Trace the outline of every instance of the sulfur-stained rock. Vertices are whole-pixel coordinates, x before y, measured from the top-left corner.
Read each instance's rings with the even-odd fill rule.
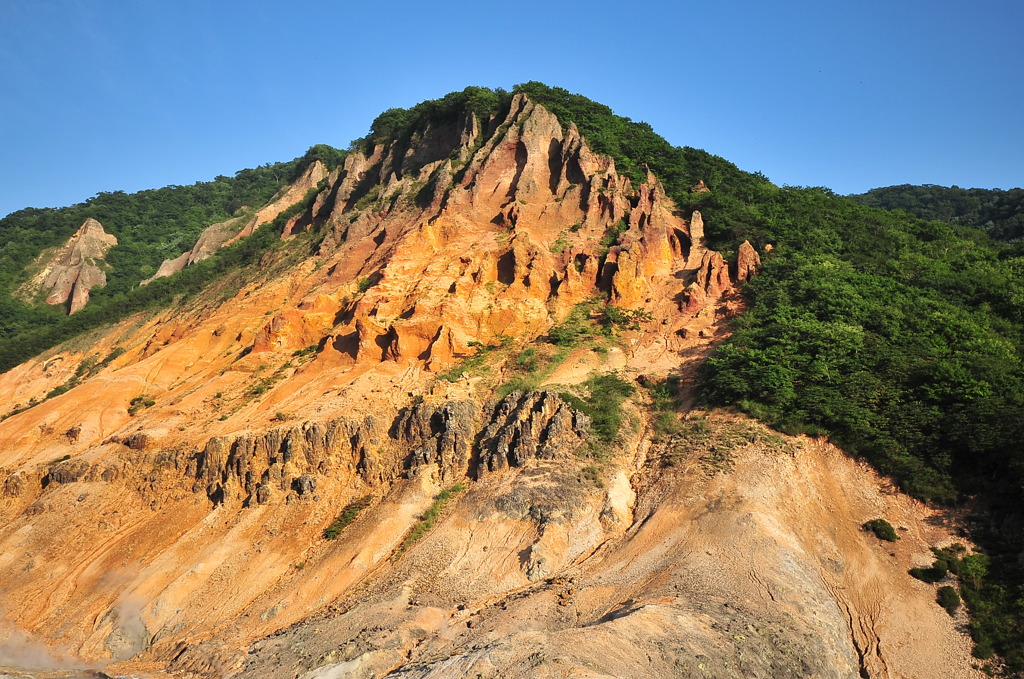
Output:
[[[275,314],[268,323],[257,332],[253,345],[252,352],[257,353],[273,351],[290,351],[304,348],[318,343],[330,330],[333,322],[334,314],[294,308],[290,308]]]

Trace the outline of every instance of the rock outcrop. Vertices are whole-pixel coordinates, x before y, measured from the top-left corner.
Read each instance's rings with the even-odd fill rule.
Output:
[[[736,280],[739,282],[744,282],[750,279],[760,269],[761,263],[760,256],[750,243],[745,240],[739,247],[737,255],[737,263]]]
[[[368,486],[394,482],[402,473],[429,466],[436,468],[440,482],[447,483],[513,467],[522,467],[531,459],[548,460],[572,455],[585,441],[591,422],[552,392],[513,393],[502,399],[487,417],[478,403],[467,400],[419,403],[399,411],[389,427],[381,427],[379,418],[370,415],[361,421],[340,418],[325,422],[308,421],[294,426],[273,428],[261,433],[211,437],[202,447],[186,455],[179,449],[156,454],[175,459],[174,469],[182,468],[193,493],[204,493],[215,504],[238,501],[243,505],[266,504],[275,493],[309,495],[318,478],[329,477],[348,483],[357,477]],[[78,458],[55,465],[43,479],[43,483],[74,483],[96,470]],[[148,435],[136,432],[117,441],[129,449],[142,451],[148,447]],[[4,480],[12,488],[20,488],[17,473]]]
[[[271,429],[263,433],[211,438],[202,449],[193,455],[186,468],[186,477],[194,479],[193,492],[203,491],[215,505],[235,498],[245,504],[265,504],[274,492],[285,494],[294,487],[303,496],[310,487],[308,482],[298,482],[297,479],[329,474],[347,480],[358,473],[368,484],[390,479],[393,473],[385,473],[381,468],[378,451],[381,441],[376,420],[372,417],[357,423],[339,418],[326,423],[308,422],[292,427]]]
[[[318,186],[329,174],[327,168],[320,160],[313,162],[297,180],[290,185],[278,196],[265,206],[259,209],[225,245],[236,242],[249,236],[262,226],[274,220],[286,210],[300,202],[310,191]]]
[[[232,238],[239,223],[240,219],[233,219],[211,225],[204,230],[191,250],[173,259],[164,260],[155,274],[151,277],[142,281],[140,285],[145,285],[159,278],[170,276],[186,267],[208,258]]]
[[[537,392],[527,393],[513,392],[500,401],[496,407],[491,421],[481,433],[479,446],[477,476],[514,467],[524,467],[529,459],[549,460],[573,455],[583,444],[590,429],[590,422],[586,415],[571,408],[555,394],[550,392]]]
[[[69,314],[77,312],[87,304],[91,289],[106,286],[106,275],[103,268],[103,261],[110,248],[116,246],[118,242],[116,237],[105,232],[102,225],[96,219],[88,218],[63,246],[42,253],[35,264],[41,268],[19,291],[23,297],[31,299],[40,294],[45,295],[45,303],[53,305],[65,305]]]

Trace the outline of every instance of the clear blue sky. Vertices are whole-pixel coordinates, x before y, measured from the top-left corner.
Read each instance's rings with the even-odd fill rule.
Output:
[[[60,206],[84,200],[97,192],[186,184],[269,162],[292,159],[317,142],[343,147],[364,133],[377,113],[473,85],[510,88],[515,83],[538,80],[586,95],[635,120],[645,120],[672,143],[703,148],[782,184],[827,186],[842,194],[901,182],[1008,188],[1024,185],[1024,39],[1024,3],[1019,1],[877,0],[849,2],[648,2],[632,7],[622,2],[340,2],[76,0],[0,0],[0,215],[25,206]]]

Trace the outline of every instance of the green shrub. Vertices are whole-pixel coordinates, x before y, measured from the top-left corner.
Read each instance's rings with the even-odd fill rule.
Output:
[[[457,483],[448,489],[442,490],[407,535],[399,547],[397,552],[398,556],[405,552],[422,537],[433,528],[446,504],[458,494],[466,489],[465,484]]]
[[[873,532],[878,539],[891,542],[896,542],[899,538],[893,526],[887,521],[881,518],[877,518],[866,522],[862,526],[863,530]]]
[[[952,617],[959,608],[961,603],[961,599],[955,588],[951,586],[941,586],[937,592],[937,603],[945,609]]]
[[[337,518],[324,530],[323,534],[324,538],[332,540],[337,539],[343,530],[352,523],[362,511],[370,506],[373,496],[369,494],[347,504]]]
[[[917,579],[927,583],[934,583],[943,579],[947,575],[948,569],[943,565],[938,565],[937,561],[932,567],[917,567],[913,568],[908,571],[910,575]]]
[[[129,403],[128,411],[129,415],[133,416],[142,409],[151,407],[155,405],[155,401],[152,400],[143,395],[136,396]]]

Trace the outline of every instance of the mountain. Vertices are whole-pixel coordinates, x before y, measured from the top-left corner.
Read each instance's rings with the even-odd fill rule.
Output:
[[[474,88],[380,115],[347,152],[320,145],[294,161],[196,185],[130,195],[106,194],[63,211],[22,210],[0,222],[5,233],[35,238],[5,249],[2,270],[11,316],[1,336],[0,507],[0,664],[97,668],[112,676],[282,677],[641,676],[974,676],[1021,667],[1018,527],[1022,473],[1021,258],[979,231],[870,208],[820,189],[781,188],[701,150],[673,147],[647,127],[564,90],[529,82],[510,92]],[[118,239],[94,262],[108,282],[71,316],[19,291],[88,218]]]

